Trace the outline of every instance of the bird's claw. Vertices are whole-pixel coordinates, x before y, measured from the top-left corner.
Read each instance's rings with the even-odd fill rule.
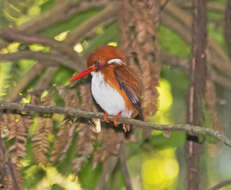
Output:
[[[113,117],[114,118],[113,123],[116,128],[118,126],[117,119],[121,116],[121,112],[118,113],[118,114]]]
[[[108,113],[106,111],[104,115],[104,120],[106,123],[110,123],[110,121],[106,118],[108,117]]]
[[[131,130],[131,126],[128,124],[123,124],[123,126],[122,127],[124,132],[126,133],[130,131]]]

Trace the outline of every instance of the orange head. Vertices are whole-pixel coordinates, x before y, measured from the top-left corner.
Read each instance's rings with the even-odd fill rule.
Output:
[[[101,46],[97,48],[89,55],[87,63],[88,68],[74,76],[75,77],[72,77],[70,81],[74,81],[79,79],[89,74],[94,71],[96,71],[96,72],[101,70],[107,66],[109,66],[113,64],[125,64],[125,58],[122,53],[118,48],[111,46]]]

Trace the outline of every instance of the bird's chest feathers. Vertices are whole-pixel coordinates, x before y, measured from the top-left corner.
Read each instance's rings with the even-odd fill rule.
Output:
[[[102,109],[112,115],[115,115],[121,112],[123,117],[130,117],[131,115],[131,111],[127,110],[125,104],[125,102],[123,98],[118,91],[110,86],[111,85],[104,81],[104,76],[100,71],[98,72],[92,72],[92,76],[91,89],[93,96],[97,103],[98,104],[100,105]]]

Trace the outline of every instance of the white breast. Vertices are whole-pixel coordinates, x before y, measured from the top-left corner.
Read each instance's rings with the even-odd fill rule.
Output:
[[[130,117],[132,113],[133,112],[126,109],[124,100],[122,96],[108,84],[106,83],[105,83],[103,74],[99,71],[97,72],[91,72],[92,76],[91,89],[93,96],[96,101],[104,111],[111,115],[117,115],[120,111],[122,117]]]

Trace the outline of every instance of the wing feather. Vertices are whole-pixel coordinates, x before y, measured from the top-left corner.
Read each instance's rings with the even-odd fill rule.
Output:
[[[141,113],[141,90],[140,83],[138,79],[138,77],[134,76],[134,75],[129,69],[126,65],[119,65],[121,66],[117,66],[114,70],[115,77],[121,89],[124,91],[131,102],[140,113]]]

